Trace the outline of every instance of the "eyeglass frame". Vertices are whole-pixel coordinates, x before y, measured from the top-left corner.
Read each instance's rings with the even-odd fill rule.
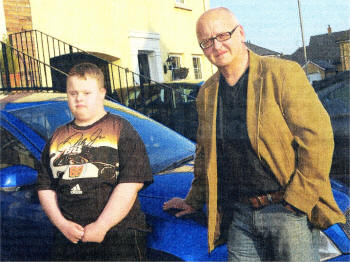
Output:
[[[205,49],[207,49],[213,46],[214,44],[214,40],[217,40],[219,42],[223,42],[228,40],[231,39],[232,35],[235,31],[240,25],[238,25],[240,24],[236,25],[232,31],[224,32],[218,34],[214,37],[208,38],[204,40],[199,43],[200,47],[204,50]],[[219,40],[218,37],[219,36],[224,34],[229,34],[229,37],[227,39],[223,40]],[[211,43],[212,44],[206,47],[203,47],[202,44],[207,41],[210,41]]]

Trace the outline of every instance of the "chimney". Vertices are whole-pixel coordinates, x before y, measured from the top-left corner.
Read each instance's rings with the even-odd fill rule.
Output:
[[[331,35],[332,31],[332,29],[330,25],[328,25],[328,30],[327,28],[328,32],[328,35]]]

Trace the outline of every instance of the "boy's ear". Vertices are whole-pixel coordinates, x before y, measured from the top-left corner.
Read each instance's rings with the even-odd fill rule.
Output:
[[[106,88],[102,87],[101,86],[100,90],[103,94],[105,96],[107,91]]]

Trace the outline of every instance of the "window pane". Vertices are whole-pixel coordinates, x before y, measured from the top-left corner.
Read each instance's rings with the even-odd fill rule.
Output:
[[[57,127],[64,124],[73,119],[72,115],[69,110],[68,106],[66,102],[58,102],[53,104],[41,104],[39,103],[35,106],[29,107],[22,109],[11,111],[11,113],[24,122],[42,137],[46,140],[49,138]],[[59,114],[56,112],[60,112]]]
[[[198,57],[193,57],[193,64],[195,79],[200,79],[202,78],[201,67],[200,58]]]
[[[180,68],[181,66],[180,61],[180,57],[178,56],[170,56],[172,63],[172,67],[173,69]]]
[[[20,141],[9,132],[1,126],[0,131],[1,136],[0,151],[0,169],[7,167],[15,165],[23,165],[28,166],[34,169],[38,169],[39,163],[35,158]]]

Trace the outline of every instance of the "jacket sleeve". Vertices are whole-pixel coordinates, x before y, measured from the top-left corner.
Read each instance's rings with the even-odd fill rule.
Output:
[[[304,72],[298,64],[294,63],[287,63],[287,68],[281,72],[283,81],[282,100],[282,110],[287,123],[294,137],[296,144],[296,168],[286,188],[285,197],[286,201],[307,214],[311,214],[312,210],[319,198],[320,194],[325,187],[329,186],[329,173],[331,165],[334,146],[333,133],[329,116],[320,101],[312,86],[310,85]]]

